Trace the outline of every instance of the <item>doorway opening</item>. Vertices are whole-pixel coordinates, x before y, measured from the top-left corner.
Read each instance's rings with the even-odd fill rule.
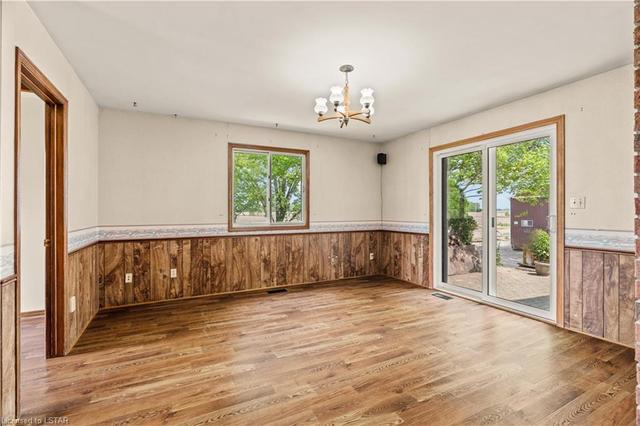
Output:
[[[29,147],[29,151],[41,149],[43,153],[44,179],[44,238],[41,243],[44,247],[44,275],[45,351],[47,358],[65,355],[65,330],[64,326],[65,300],[64,292],[67,255],[66,186],[66,161],[67,117],[68,103],[65,97],[20,49],[16,47],[15,122],[14,234],[15,248],[15,273],[17,277],[19,295],[23,276],[21,266],[21,219],[32,212],[22,211],[23,201],[28,201],[25,184],[21,168],[24,163],[22,146],[23,112],[22,99],[39,98],[44,116],[41,121],[44,145],[39,147]],[[16,335],[19,335],[20,327],[19,317],[21,296],[16,301],[17,325]],[[25,236],[36,239],[27,232]]]
[[[561,323],[562,315],[563,215],[563,167],[562,116],[468,140],[433,148],[431,152],[432,182],[432,233],[434,240],[431,262],[435,288],[459,294],[473,299],[546,320]]]

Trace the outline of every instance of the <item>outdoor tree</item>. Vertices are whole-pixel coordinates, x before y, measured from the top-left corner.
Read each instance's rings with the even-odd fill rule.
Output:
[[[447,158],[448,194],[447,200],[449,213],[449,218],[464,218],[469,210],[470,203],[470,199],[478,197],[481,193],[479,188],[482,183],[482,153],[478,151],[453,156]]]
[[[240,215],[261,216],[266,218],[269,205],[269,189],[271,189],[271,218],[278,223],[296,221],[301,220],[302,210],[302,185],[303,157],[283,154],[272,154],[271,159],[271,179],[269,179],[269,154],[252,152],[235,152],[234,157],[234,180],[233,205],[234,221]]]
[[[532,139],[526,142],[507,145],[499,147],[496,151],[497,172],[497,193],[509,193],[517,200],[531,204],[548,201],[550,188],[550,145],[548,137]]]
[[[536,204],[548,200],[549,194],[550,169],[549,165],[550,153],[550,140],[545,137],[518,143],[500,146],[496,150],[496,189],[498,193],[507,194],[520,201],[530,204]],[[481,151],[475,151],[446,158],[447,180],[447,204],[448,224],[453,235],[457,237],[463,244],[469,244],[471,240],[473,231],[478,225],[468,213],[478,210],[481,197],[483,162]]]
[[[233,204],[234,220],[241,214],[256,216],[266,216],[268,197],[268,181],[269,173],[268,166],[269,160],[267,154],[247,152],[234,152],[234,179]]]
[[[283,155],[273,155],[272,158],[271,168],[272,172],[271,183],[272,202],[271,203],[272,216],[277,223],[285,222],[298,221],[301,219],[302,211],[302,176],[303,168],[302,163],[303,159],[299,156]]]
[[[496,149],[497,177],[496,187],[498,193],[508,193],[514,198],[531,204],[547,200],[549,196],[550,166],[549,168],[550,148],[549,139],[545,137],[524,142],[500,146]],[[463,218],[469,211],[474,211],[474,204],[471,200],[480,197],[482,181],[482,155],[480,151],[457,155],[447,158],[449,217]]]

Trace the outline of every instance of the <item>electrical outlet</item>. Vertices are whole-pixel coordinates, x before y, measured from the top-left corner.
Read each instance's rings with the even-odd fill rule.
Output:
[[[171,270],[170,268],[170,278],[177,278],[177,270],[176,268],[172,268]]]
[[[570,197],[569,202],[569,208],[572,209],[585,209],[586,207],[586,197],[582,196],[580,197]]]
[[[578,201],[577,197],[570,197],[569,204],[569,208],[573,209],[577,209],[578,207]]]
[[[69,312],[71,313],[75,312],[76,308],[76,297],[74,296],[73,295],[70,299],[69,308]]]
[[[374,260],[374,253],[372,252],[370,252],[369,260],[370,258],[370,260]]]
[[[125,283],[133,283],[133,274],[131,273],[126,273],[125,276]]]

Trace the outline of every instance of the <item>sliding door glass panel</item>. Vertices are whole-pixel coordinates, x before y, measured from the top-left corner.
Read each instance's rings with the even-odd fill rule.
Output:
[[[247,151],[234,151],[233,156],[233,216],[234,223],[244,225],[269,225],[269,220],[268,214],[269,208],[269,154]]]
[[[304,222],[303,187],[304,165],[304,157],[300,155],[272,154],[271,159],[271,215],[273,224],[300,224]]]
[[[478,292],[483,290],[482,254],[483,250],[483,158],[482,151],[475,151],[462,154],[453,155],[442,159],[442,222],[442,282]]]
[[[549,259],[553,256],[549,225],[549,207],[551,184],[551,142],[548,136],[515,143],[491,148],[490,152],[492,167],[496,169],[491,178],[492,203],[491,234],[493,251],[490,261],[496,263],[491,268],[489,292],[492,296],[549,312],[552,286],[550,272]]]

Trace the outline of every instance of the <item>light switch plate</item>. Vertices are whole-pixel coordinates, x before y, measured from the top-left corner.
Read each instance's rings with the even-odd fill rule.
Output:
[[[374,260],[374,253],[371,252],[369,258],[370,260]]]
[[[71,313],[75,312],[76,308],[76,297],[74,296],[73,295],[70,299],[69,308],[69,312]]]
[[[587,208],[586,207],[586,197],[582,196],[584,197],[578,197],[578,208],[583,209]]]
[[[133,274],[131,273],[126,273],[125,276],[125,283],[133,283]]]
[[[170,268],[170,278],[177,278],[177,270],[176,268],[172,268],[171,270]]]

